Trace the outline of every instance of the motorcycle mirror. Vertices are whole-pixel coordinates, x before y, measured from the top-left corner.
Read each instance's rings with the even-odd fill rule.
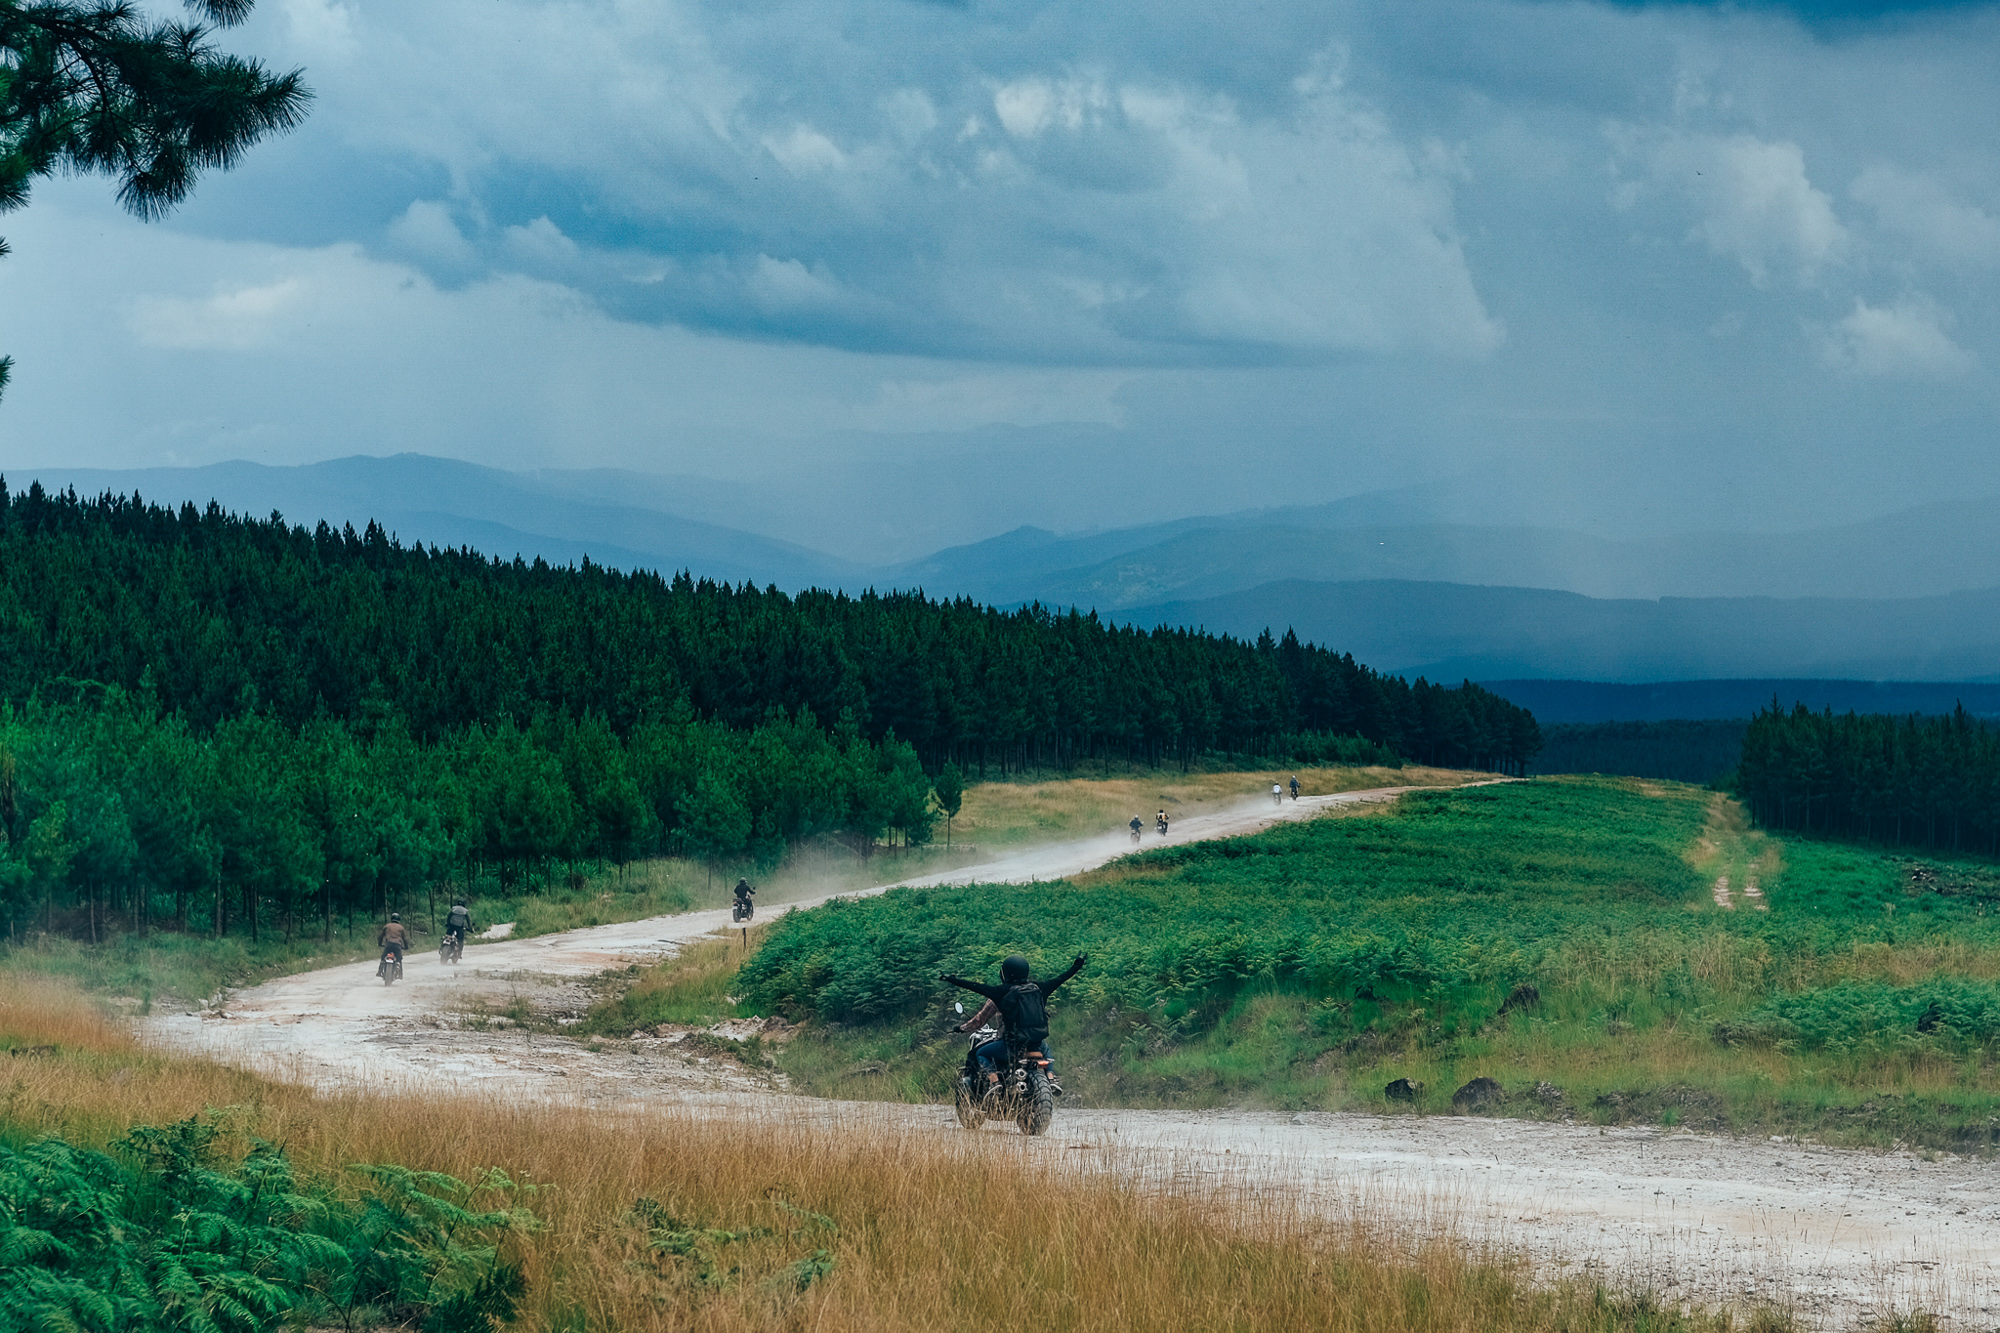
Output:
[[[962,1002],[954,1002],[953,1008],[956,1013],[963,1014],[964,1010]]]

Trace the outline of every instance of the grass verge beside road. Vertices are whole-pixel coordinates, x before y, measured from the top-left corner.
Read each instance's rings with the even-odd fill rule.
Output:
[[[1395,786],[1449,786],[1488,779],[1494,775],[1411,766],[1395,768],[1354,767],[1185,773],[1171,769],[1112,778],[995,782],[969,788],[952,833],[957,840],[1000,848],[1086,837],[1117,830],[1136,815],[1145,821],[1149,834],[1155,812],[1164,808],[1171,819],[1252,799],[1267,799],[1272,783],[1286,785],[1297,776],[1303,795],[1317,795]]]
[[[1068,883],[899,891],[778,921],[737,985],[747,1008],[820,1024],[819,1040],[794,1042],[782,1059],[798,1088],[827,1095],[925,1099],[942,1096],[961,1047],[939,1016],[952,998],[935,974],[990,975],[1004,954],[1021,949],[1046,973],[1086,950],[1092,965],[1062,996],[1053,1035],[1069,1088],[1087,1104],[1453,1111],[1453,1092],[1478,1077],[1500,1084],[1502,1114],[1812,1135],[1834,1142],[1985,1150],[2000,1140],[2000,879],[1974,862],[1914,862],[1833,843],[1773,840],[1746,827],[1733,804],[1698,788],[1627,780],[1565,779],[1405,796],[1394,808],[1348,812],[1246,838],[1149,851]],[[1714,883],[1726,872],[1736,887],[1757,876],[1760,896],[1718,906]],[[1420,1085],[1408,1101],[1384,1097],[1394,1079]]]

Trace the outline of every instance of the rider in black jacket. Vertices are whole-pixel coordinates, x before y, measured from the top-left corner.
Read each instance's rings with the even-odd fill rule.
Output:
[[[946,973],[939,977],[943,981],[986,997],[995,1004],[1004,1023],[1002,1039],[982,1044],[975,1052],[980,1067],[987,1075],[989,1084],[998,1081],[997,1061],[1019,1051],[1038,1050],[1051,1061],[1050,1079],[1054,1083],[1053,1058],[1048,1047],[1047,999],[1084,967],[1088,955],[1078,954],[1069,969],[1051,981],[1039,983],[1031,979],[1031,969],[1026,959],[1017,953],[1004,960],[1001,971],[1002,983],[996,986],[970,981]]]

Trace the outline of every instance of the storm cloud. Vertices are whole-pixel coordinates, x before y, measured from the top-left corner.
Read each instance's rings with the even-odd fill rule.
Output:
[[[1278,4],[1247,13],[1192,3],[640,3],[636,0],[266,0],[229,41],[280,66],[303,65],[320,98],[304,130],[260,148],[163,225],[122,218],[101,181],[53,181],[5,225],[16,255],[0,264],[0,339],[20,364],[0,419],[6,461],[125,466],[420,450],[512,467],[606,465],[753,479],[840,466],[910,480],[921,466],[959,468],[993,486],[992,524],[1078,525],[1303,500],[1458,476],[1505,516],[1588,526],[1781,525],[2000,487],[1990,443],[2000,322],[1999,14],[1990,6],[1788,8],[1560,3]],[[1066,477],[1061,495],[1012,474],[1040,460]]]

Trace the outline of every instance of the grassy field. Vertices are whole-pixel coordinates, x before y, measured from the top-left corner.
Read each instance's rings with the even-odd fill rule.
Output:
[[[1686,1315],[1581,1282],[1535,1287],[1507,1260],[1353,1216],[1307,1216],[1284,1195],[1224,1184],[1158,1191],[1064,1153],[1025,1153],[1021,1142],[855,1124],[713,1122],[671,1113],[622,1116],[571,1108],[427,1097],[321,1095],[142,1048],[77,993],[39,979],[0,974],[0,1048],[9,1083],[0,1104],[0,1201],[68,1235],[105,1224],[45,1192],[80,1176],[98,1198],[123,1198],[124,1257],[155,1282],[166,1237],[187,1218],[158,1205],[199,1185],[228,1201],[228,1235],[311,1260],[295,1272],[260,1259],[270,1315],[228,1326],[485,1327],[441,1318],[441,1298],[463,1299],[493,1263],[525,1277],[517,1325],[531,1333],[650,1330],[936,1333],[1038,1326],[1056,1330],[1324,1330],[1348,1333],[1742,1333],[1788,1327],[1781,1313],[1753,1310]],[[27,1246],[0,1251],[0,1306],[31,1327],[32,1302],[88,1259]],[[189,1123],[214,1129],[196,1179],[142,1156],[134,1127]],[[492,1182],[497,1168],[512,1186],[471,1191],[463,1206],[487,1210],[485,1225],[453,1233],[436,1212],[407,1206],[418,1191],[457,1198],[449,1182]],[[362,1301],[356,1272],[389,1256],[424,1269],[415,1297]],[[54,1172],[50,1136],[106,1157]],[[234,1240],[205,1261],[225,1274],[235,1270]],[[438,1178],[358,1169],[388,1163]],[[227,1289],[211,1285],[183,1301],[210,1301]],[[282,1198],[246,1186],[283,1180]]]
[[[2000,1140],[1994,1061],[2000,1035],[2000,876],[1976,862],[1911,862],[1833,843],[1773,840],[1747,827],[1733,802],[1701,789],[1629,780],[1562,779],[1410,796],[1392,808],[1345,813],[1247,838],[1146,852],[1069,883],[900,891],[777,921],[731,990],[711,976],[703,994],[742,1001],[712,1007],[669,969],[647,983],[685,1021],[737,1011],[780,1012],[818,1025],[818,1040],[793,1043],[784,1064],[800,1087],[825,1094],[919,1100],[940,1097],[961,1045],[945,1031],[943,969],[984,976],[1016,948],[1050,971],[1081,950],[1093,961],[1061,1001],[1053,1033],[1070,1091],[1086,1104],[1450,1111],[1452,1092],[1475,1077],[1496,1078],[1508,1092],[1503,1114],[1815,1135],[1835,1142],[1984,1149]],[[1385,1085],[1401,1077],[1423,1086],[1413,1102],[1385,1100]],[[645,1000],[618,1020],[641,1025]]]

